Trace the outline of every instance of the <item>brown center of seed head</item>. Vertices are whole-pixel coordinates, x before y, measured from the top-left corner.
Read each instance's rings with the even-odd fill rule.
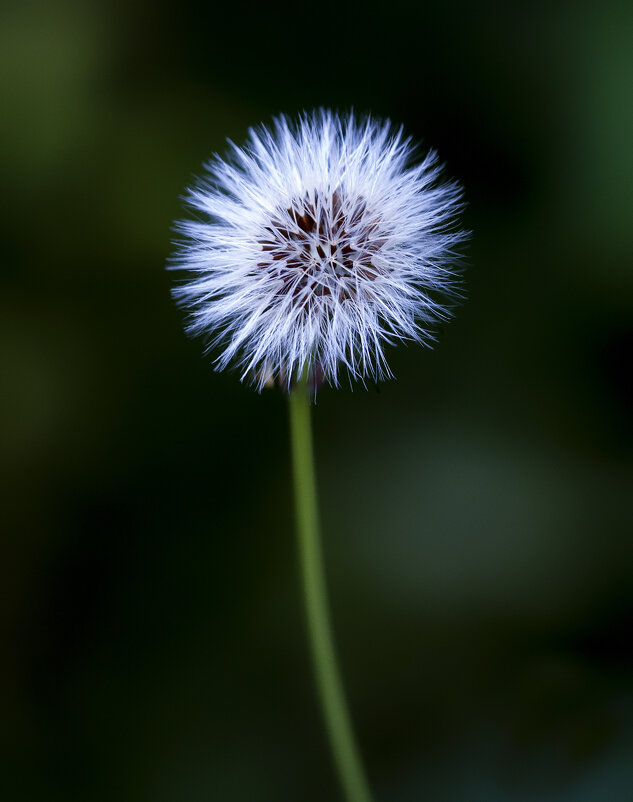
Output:
[[[265,229],[265,237],[260,240],[263,256],[257,267],[272,272],[279,280],[278,295],[291,295],[299,306],[306,307],[327,299],[342,301],[356,297],[360,286],[376,279],[382,271],[376,266],[374,257],[385,244],[385,239],[378,238],[379,217],[368,214],[366,201],[360,196],[352,203],[344,203],[338,190],[330,196],[298,199],[286,210],[288,217],[284,223],[275,217]]]

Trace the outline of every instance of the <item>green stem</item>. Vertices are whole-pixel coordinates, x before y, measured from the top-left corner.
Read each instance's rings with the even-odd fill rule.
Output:
[[[302,379],[290,393],[290,423],[295,495],[297,531],[307,620],[316,680],[333,754],[347,802],[371,802],[371,797],[354,737],[337,663],[329,616],[322,554],[320,542],[311,425],[311,401],[306,380]]]

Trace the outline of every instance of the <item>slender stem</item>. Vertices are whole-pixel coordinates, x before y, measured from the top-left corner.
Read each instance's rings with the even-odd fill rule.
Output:
[[[347,802],[371,802],[370,793],[353,733],[337,662],[329,617],[323,561],[320,542],[311,425],[311,401],[306,381],[302,379],[290,393],[290,423],[296,509],[296,520],[306,613],[316,680],[333,754]]]

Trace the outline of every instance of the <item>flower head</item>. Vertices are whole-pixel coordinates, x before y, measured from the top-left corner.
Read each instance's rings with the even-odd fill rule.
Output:
[[[206,166],[205,176],[189,191],[185,201],[198,218],[176,224],[182,237],[170,267],[188,271],[188,279],[174,290],[174,295],[190,312],[188,332],[206,336],[210,347],[219,349],[215,364],[220,370],[233,363],[260,388],[273,379],[286,385],[305,369],[317,370],[328,381],[337,385],[342,367],[354,378],[383,378],[391,375],[384,353],[385,345],[399,340],[430,341],[429,326],[450,314],[446,302],[455,296],[457,285],[455,248],[466,236],[455,228],[455,218],[461,207],[461,189],[456,183],[442,182],[436,154],[430,151],[419,164],[412,164],[413,145],[387,122],[341,118],[326,110],[302,116],[295,125],[282,115],[271,128],[252,129],[246,146],[232,145],[227,158],[214,157]]]

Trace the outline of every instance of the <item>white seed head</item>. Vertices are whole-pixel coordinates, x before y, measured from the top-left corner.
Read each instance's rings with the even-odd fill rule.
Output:
[[[217,350],[216,367],[221,370],[234,363],[259,388],[275,380],[286,386],[305,369],[316,371],[327,381],[337,385],[342,367],[355,379],[391,377],[384,353],[385,345],[402,339],[429,343],[432,324],[449,316],[448,303],[457,296],[456,247],[467,236],[455,228],[455,219],[462,206],[460,185],[443,181],[435,152],[428,152],[421,162],[412,165],[413,145],[387,122],[341,118],[326,110],[303,115],[295,125],[282,115],[271,128],[251,129],[245,147],[233,145],[225,158],[215,157],[205,166],[206,173],[188,193],[185,201],[197,217],[175,226],[182,236],[169,267],[188,271],[188,277],[172,294],[189,311],[188,332],[205,336],[210,349]]]

